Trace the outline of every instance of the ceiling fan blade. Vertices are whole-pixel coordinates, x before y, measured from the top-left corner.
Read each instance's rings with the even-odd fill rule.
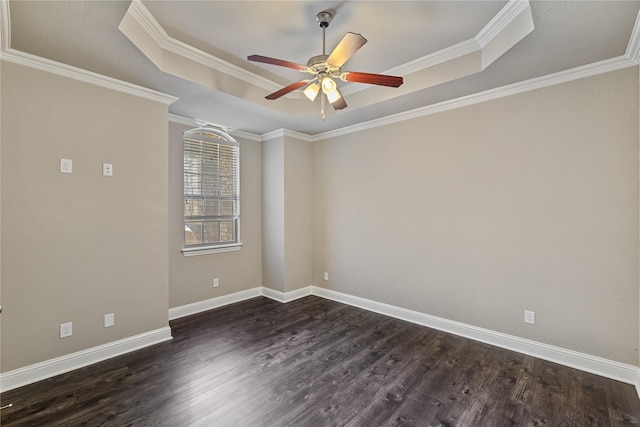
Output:
[[[338,68],[348,61],[354,53],[364,45],[367,41],[362,35],[354,33],[348,32],[325,61],[329,64],[334,67]]]
[[[339,110],[343,109],[347,107],[347,104],[344,98],[345,97],[341,94],[340,98],[333,102],[332,105],[335,110]]]
[[[291,84],[273,93],[266,96],[265,98],[269,100],[274,100],[287,94],[307,84],[309,80],[303,80]]]
[[[345,81],[363,83],[393,87],[398,87],[403,84],[403,77],[376,74],[357,72],[346,72],[341,75],[341,79]]]
[[[301,64],[269,57],[258,55],[252,55],[247,57],[247,60],[251,61],[258,62],[286,67],[294,69],[301,71],[306,71],[307,67]]]

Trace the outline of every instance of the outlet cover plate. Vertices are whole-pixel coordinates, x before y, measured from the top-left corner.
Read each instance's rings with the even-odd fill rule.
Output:
[[[63,173],[67,173],[71,174],[72,172],[72,160],[70,159],[65,159],[61,158],[60,161],[60,172]]]
[[[103,176],[113,176],[113,166],[112,164],[104,163],[103,164]]]
[[[105,328],[114,326],[115,322],[114,315],[113,313],[109,314],[104,315],[104,326]]]
[[[72,335],[72,322],[66,322],[68,323],[64,323],[60,324],[60,338],[64,338],[68,337]]]
[[[524,312],[524,322],[528,324],[535,324],[535,312],[526,310]]]

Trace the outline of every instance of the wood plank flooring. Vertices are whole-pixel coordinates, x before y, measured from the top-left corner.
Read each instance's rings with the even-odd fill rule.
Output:
[[[633,386],[349,306],[312,296],[284,304],[260,297],[171,322],[173,340],[2,394],[2,404],[14,403],[1,413],[1,426],[339,426],[617,426],[640,425],[640,401]]]

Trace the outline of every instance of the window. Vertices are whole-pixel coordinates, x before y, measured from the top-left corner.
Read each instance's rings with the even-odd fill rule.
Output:
[[[184,255],[190,255],[240,249],[241,244],[239,238],[239,144],[230,136],[218,129],[210,127],[203,127],[185,132],[183,140],[184,146]]]

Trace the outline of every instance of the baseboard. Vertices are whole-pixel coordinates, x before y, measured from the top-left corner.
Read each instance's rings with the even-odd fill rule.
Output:
[[[262,295],[268,298],[284,303],[286,303],[312,294],[312,287],[310,286],[305,287],[297,289],[292,291],[284,292],[279,291],[263,286],[262,289]]]
[[[280,292],[267,287],[259,287],[170,309],[169,316],[171,320],[260,296],[286,303],[309,295],[313,295],[450,333],[560,364],[633,385],[640,398],[640,367],[634,366],[494,331],[454,321],[316,286],[309,286],[286,292]],[[160,329],[39,363],[0,374],[0,393],[16,388],[155,344],[172,339],[170,327]]]
[[[222,296],[181,306],[169,309],[169,320],[172,320],[191,315],[241,301],[263,295],[263,287],[254,288]]]
[[[440,330],[492,345],[532,356],[626,383],[635,385],[640,398],[640,368],[630,365],[530,340],[426,314],[390,305],[319,287],[312,286],[312,294],[321,297],[414,323]]]
[[[172,339],[171,330],[168,326],[162,328],[109,343],[59,357],[0,374],[0,392],[5,392],[29,384],[102,361],[114,357]]]

